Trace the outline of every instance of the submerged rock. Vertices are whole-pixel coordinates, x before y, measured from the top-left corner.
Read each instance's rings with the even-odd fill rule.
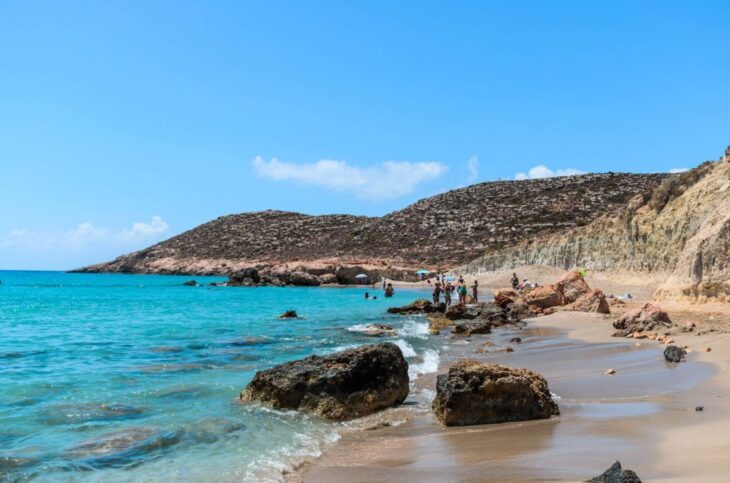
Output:
[[[298,313],[294,310],[287,310],[278,317],[279,319],[298,318]]]
[[[637,474],[631,470],[626,470],[622,469],[620,462],[616,461],[613,465],[602,474],[586,481],[586,483],[641,483],[641,481]]]
[[[620,330],[614,335],[623,336],[631,335],[636,332],[653,331],[663,330],[672,326],[672,322],[667,313],[658,306],[651,303],[647,303],[642,308],[632,310],[627,312],[613,323],[614,328]]]
[[[196,281],[194,280],[190,280],[183,283],[184,286],[196,286],[198,285]]]
[[[387,312],[393,314],[407,315],[418,314],[426,314],[439,312],[443,313],[446,309],[445,304],[434,305],[432,302],[426,299],[419,299],[407,305],[399,307],[391,307],[387,309]]]
[[[558,407],[551,397],[547,382],[541,375],[526,369],[513,368],[494,364],[486,364],[471,360],[462,360],[453,365],[446,374],[439,375],[437,379],[437,395],[432,404],[432,408],[437,418],[446,426],[454,426],[495,423],[549,418],[554,415],[559,415]]]
[[[394,328],[388,325],[384,324],[374,324],[367,324],[364,328],[353,331],[366,335],[371,336],[375,336],[394,335],[396,332]]]
[[[678,363],[684,361],[687,352],[683,349],[674,345],[669,345],[664,351],[664,357],[668,362]]]
[[[364,416],[386,408],[401,404],[409,393],[408,365],[400,349],[393,343],[382,343],[339,352],[324,357],[314,356],[280,365],[257,373],[240,396],[243,401],[259,402],[277,409],[287,409],[311,412],[332,420],[347,420]]]

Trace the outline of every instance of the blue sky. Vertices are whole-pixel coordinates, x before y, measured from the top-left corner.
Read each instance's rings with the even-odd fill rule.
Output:
[[[718,1],[494,2],[189,1],[55,2],[4,0],[0,10],[0,268],[63,269],[105,260],[160,240],[223,214],[271,208],[318,214],[330,212],[381,215],[426,196],[479,181],[580,172],[626,171],[647,172],[685,168],[719,156],[730,140],[730,40],[730,3]]]

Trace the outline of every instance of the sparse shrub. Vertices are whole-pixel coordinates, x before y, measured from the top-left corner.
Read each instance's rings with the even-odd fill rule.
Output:
[[[697,167],[666,179],[660,183],[658,187],[653,190],[651,197],[648,205],[658,213],[671,201],[679,197],[688,189],[704,177],[712,168],[715,163],[708,161]]]

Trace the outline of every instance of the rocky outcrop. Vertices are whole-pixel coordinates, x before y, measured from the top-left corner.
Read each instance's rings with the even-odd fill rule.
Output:
[[[91,272],[170,273],[230,275],[248,267],[285,267],[286,271],[304,270],[316,276],[333,272],[340,283],[356,283],[355,274],[365,273],[378,279],[382,276],[399,280],[417,280],[416,269],[424,267],[449,268],[466,263],[492,249],[500,249],[540,235],[563,232],[568,229],[587,224],[603,214],[612,212],[632,197],[658,185],[667,175],[623,174],[608,173],[521,181],[503,181],[482,183],[440,194],[379,218],[343,215],[311,216],[292,212],[268,211],[223,216],[155,245],[111,261],[81,269]],[[575,202],[576,196],[581,196],[580,203]]]
[[[386,408],[401,404],[409,393],[408,365],[399,347],[390,343],[368,345],[322,357],[314,356],[280,365],[257,373],[240,396],[243,401],[260,403],[282,410],[295,410],[311,412],[332,420],[347,420],[364,416]]]
[[[586,480],[586,483],[641,483],[641,480],[635,472],[631,470],[626,470],[622,469],[621,463],[617,460],[612,466],[599,476]]]
[[[487,249],[485,255],[471,262],[459,272],[468,274],[486,271],[508,270],[517,266],[538,264],[564,268],[585,267],[591,270],[633,272],[662,283],[654,296],[658,299],[684,299],[702,302],[707,300],[730,301],[730,147],[719,161],[705,163],[692,170],[666,179],[652,190],[634,197],[620,209],[614,209],[586,225],[557,234],[536,236],[509,248]]]
[[[546,380],[537,373],[524,369],[519,369],[493,364],[486,364],[471,360],[463,360],[453,365],[446,374],[439,375],[437,379],[437,394],[432,406],[435,416],[446,426],[457,426],[506,422],[548,418],[559,414],[558,406],[552,399]]]
[[[663,355],[665,359],[669,362],[678,363],[684,361],[687,352],[683,349],[674,345],[669,345],[664,351]]]
[[[563,305],[563,296],[559,285],[547,285],[526,289],[521,292],[521,297],[532,309],[543,310],[549,308]]]
[[[476,334],[490,334],[492,329],[493,325],[489,320],[484,319],[455,325],[452,329],[452,334],[470,336]]]
[[[419,299],[405,306],[397,307],[391,307],[387,309],[387,312],[393,314],[405,315],[422,314],[441,313],[445,312],[446,308],[444,303],[437,305],[435,305],[430,301],[426,299]]]
[[[657,331],[669,329],[673,325],[667,313],[658,306],[651,303],[647,303],[641,308],[628,311],[613,323],[613,327],[619,331],[614,336],[627,336],[648,331]]]
[[[562,276],[555,284],[557,290],[562,296],[562,304],[571,304],[577,301],[581,297],[589,293],[591,290],[581,273],[577,271],[569,271]]]
[[[608,301],[604,293],[599,288],[588,292],[582,295],[567,307],[570,310],[584,312],[593,312],[603,314],[609,314],[611,313]]]

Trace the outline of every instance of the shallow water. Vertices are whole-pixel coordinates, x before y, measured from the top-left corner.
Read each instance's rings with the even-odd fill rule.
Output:
[[[400,289],[392,299],[364,300],[365,288],[245,288],[206,286],[219,278],[193,277],[207,285],[189,288],[181,284],[192,277],[129,275],[78,274],[0,271],[0,468],[0,480],[133,480],[162,481],[200,479],[221,481],[272,478],[306,458],[317,455],[326,443],[333,442],[347,425],[324,422],[315,417],[273,411],[237,402],[239,393],[258,370],[293,359],[384,340],[396,342],[408,357],[412,379],[437,371],[443,339],[429,338],[424,318],[387,316],[386,307],[410,302],[419,294]],[[385,323],[396,327],[397,335],[379,338],[369,337],[347,328],[366,323]],[[294,320],[278,320],[277,315],[294,308],[302,318]],[[410,399],[416,406],[425,404],[429,397],[415,389]]]

